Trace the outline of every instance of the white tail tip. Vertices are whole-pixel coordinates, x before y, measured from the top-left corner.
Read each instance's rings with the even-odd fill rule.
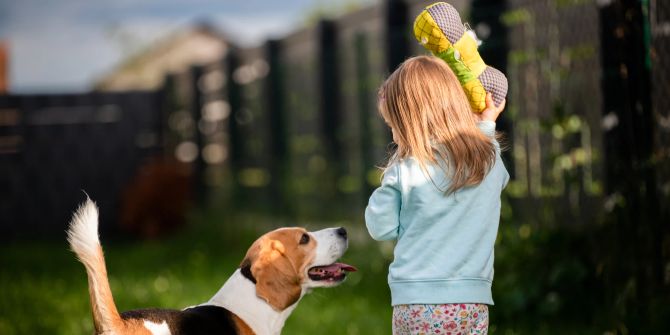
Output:
[[[89,197],[83,204],[82,203],[73,215],[67,234],[67,239],[73,251],[81,256],[81,253],[89,254],[95,252],[99,244],[98,229],[98,209],[94,202]]]

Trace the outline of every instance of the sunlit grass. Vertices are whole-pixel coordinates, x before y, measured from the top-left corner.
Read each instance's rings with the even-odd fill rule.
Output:
[[[214,216],[193,219],[197,223],[172,238],[149,242],[117,242],[101,237],[106,257],[110,283],[119,311],[148,307],[181,308],[204,302],[214,294],[237,266],[254,238],[279,223],[259,222],[254,219],[237,219],[226,222]],[[21,242],[0,245],[0,334],[91,334],[93,330],[85,271],[63,241]],[[388,259],[379,251],[379,245],[360,238],[352,238],[351,246],[343,261],[357,266],[360,271],[350,275],[345,283],[335,288],[314,290],[312,294],[305,297],[288,321],[284,330],[284,334],[390,334],[390,299],[386,282],[386,266]],[[310,229],[315,230],[325,225],[314,225]],[[360,236],[364,231],[357,231],[352,235]]]
[[[350,248],[342,260],[359,268],[341,286],[328,289],[316,289],[304,298],[286,323],[283,334],[362,334],[371,335],[391,333],[391,311],[389,291],[386,281],[387,268],[392,256],[393,244],[371,241],[362,222],[291,222],[250,214],[232,216],[220,211],[200,211],[189,220],[190,226],[171,237],[151,242],[115,240],[105,234],[101,237],[106,254],[110,283],[119,311],[149,307],[182,308],[207,301],[236,268],[254,239],[275,227],[301,225],[313,231],[330,226],[344,226],[349,230]],[[530,230],[523,224],[502,223],[496,250],[496,275],[493,288],[496,305],[491,308],[490,334],[619,334],[617,326],[608,306],[601,308],[603,292],[593,264],[583,257],[591,247],[587,237],[566,232]],[[0,244],[0,335],[27,334],[91,334],[93,330],[85,272],[83,267],[69,250],[64,237],[49,241],[25,241]],[[668,329],[657,325],[668,322],[659,321],[649,329]],[[667,309],[661,309],[657,318],[668,315]]]

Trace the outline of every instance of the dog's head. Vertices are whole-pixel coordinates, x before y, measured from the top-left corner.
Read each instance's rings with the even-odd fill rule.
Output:
[[[252,244],[240,266],[242,274],[255,283],[257,296],[266,301],[276,310],[281,311],[297,302],[305,290],[316,287],[325,287],[334,286],[342,282],[346,276],[346,272],[356,271],[355,267],[335,261],[344,254],[348,246],[347,234],[345,228],[331,228],[313,232],[309,232],[302,228],[282,228],[270,232],[262,236]]]

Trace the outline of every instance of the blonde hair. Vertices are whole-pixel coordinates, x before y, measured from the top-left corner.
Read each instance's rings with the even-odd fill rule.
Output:
[[[495,148],[492,140],[480,131],[477,126],[477,117],[472,111],[464,91],[455,75],[445,62],[435,57],[427,56],[418,56],[406,60],[388,78],[379,89],[378,107],[380,114],[392,129],[397,147],[388,164],[389,166],[395,161],[413,157],[418,161],[424,173],[428,173],[426,168],[428,164],[438,164],[451,179],[451,183],[445,192],[452,193],[464,187],[480,184],[495,162]]]

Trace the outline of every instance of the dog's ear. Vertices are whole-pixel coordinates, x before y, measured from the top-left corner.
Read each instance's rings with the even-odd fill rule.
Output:
[[[246,258],[250,260],[252,277],[256,279],[256,293],[258,297],[268,302],[276,311],[281,311],[297,302],[300,298],[302,293],[301,280],[298,271],[285,254],[285,249],[281,241],[269,239],[261,242],[256,251],[256,255]]]
[[[240,265],[240,271],[243,276],[248,279],[253,283],[256,284],[257,282],[251,271],[251,261],[249,258],[245,258]]]

